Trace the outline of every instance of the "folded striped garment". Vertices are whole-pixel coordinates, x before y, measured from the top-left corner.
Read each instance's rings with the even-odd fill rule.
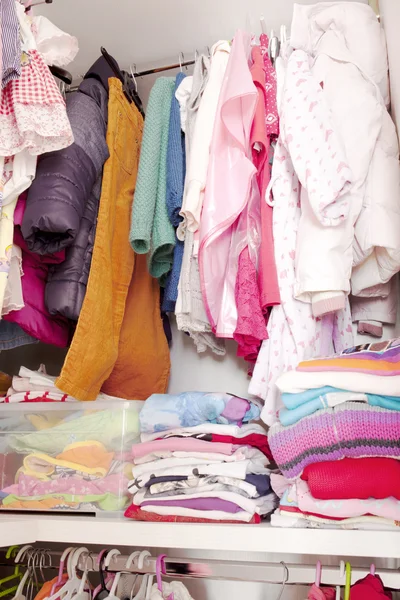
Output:
[[[325,386],[329,386],[355,392],[385,396],[400,396],[400,338],[388,341],[369,344],[365,344],[347,349],[341,355],[301,362],[296,369],[285,373],[278,378],[276,385],[282,393],[296,393]]]
[[[274,458],[284,476],[291,481],[300,476],[304,468],[315,463],[332,460],[339,460],[343,458],[378,457],[400,458],[400,412],[353,402],[348,402],[337,406],[320,410],[312,415],[305,417],[293,425],[285,427],[278,423],[274,424],[269,431],[269,443]]]

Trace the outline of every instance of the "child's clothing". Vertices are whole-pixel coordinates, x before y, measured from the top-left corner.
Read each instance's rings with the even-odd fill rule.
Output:
[[[21,70],[21,75],[19,79],[11,80],[3,91],[0,108],[0,156],[11,156],[26,148],[34,155],[56,150],[69,146],[73,141],[73,136],[67,115],[64,101],[52,75],[45,63],[43,57],[37,50],[36,43],[32,33],[30,20],[25,13],[23,5],[16,2],[17,13],[20,27],[22,47]]]

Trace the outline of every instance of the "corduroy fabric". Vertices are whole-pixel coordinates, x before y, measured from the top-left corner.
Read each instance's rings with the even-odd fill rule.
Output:
[[[56,386],[64,392],[82,401],[95,400],[102,386],[111,374],[120,354],[121,329],[125,315],[128,294],[134,270],[134,254],[128,242],[130,216],[137,171],[143,120],[135,105],[128,102],[123,92],[121,82],[115,78],[109,78],[109,91],[107,143],[111,156],[105,163],[103,175],[102,188],[93,254],[86,294],[75,333],[60,376],[56,381]],[[130,356],[125,363],[125,368],[130,372]]]
[[[350,402],[331,408],[323,409],[310,416],[304,418],[292,426],[284,427],[279,423],[274,424],[269,431],[269,442],[272,453],[283,475],[290,480],[297,478],[308,465],[329,460],[339,460],[343,458],[380,457],[400,458],[400,413],[396,411],[391,411],[377,407]]]
[[[150,94],[146,115],[137,181],[132,212],[131,229],[129,238],[133,249],[138,254],[147,254],[149,272],[163,284],[172,266],[175,243],[175,232],[168,216],[166,201],[167,173],[167,153],[171,104],[175,86],[173,78],[159,77],[153,87]]]

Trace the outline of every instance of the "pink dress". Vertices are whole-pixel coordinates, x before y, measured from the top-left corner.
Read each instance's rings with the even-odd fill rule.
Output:
[[[0,156],[11,156],[20,152],[26,148],[31,154],[36,155],[51,151],[59,150],[72,144],[73,136],[66,110],[65,103],[55,82],[41,54],[37,51],[35,41],[31,29],[31,24],[21,4],[16,3],[22,41],[21,75],[19,79],[11,80],[6,86],[3,91],[0,103]]]
[[[257,258],[261,262],[260,252],[252,259],[248,245],[240,253],[235,292],[235,297],[238,315],[236,329],[234,333],[234,338],[238,345],[237,355],[254,364],[257,358],[262,341],[268,338],[261,304],[260,291],[257,270]],[[260,47],[256,46],[252,50],[253,65],[250,70],[258,95],[256,110],[251,130],[251,137],[250,141],[252,152],[253,163],[257,169],[256,183],[257,189],[252,188],[252,194],[258,194],[253,200],[259,204],[263,201],[260,197],[260,190],[265,177],[264,170],[269,172],[268,155],[269,144],[265,122],[266,110],[266,84],[263,60]],[[261,216],[259,211],[253,211],[253,219],[257,220],[256,227],[261,235]],[[247,218],[243,212],[241,218]]]
[[[248,64],[248,57],[250,46],[250,36],[239,30],[235,35],[219,101],[214,128],[200,230],[199,263],[202,293],[208,318],[217,337],[232,338],[237,324],[237,312],[235,298],[235,289],[239,256],[246,244],[246,230],[242,231],[238,229],[239,217],[248,204],[252,181],[256,171],[251,159],[250,144],[250,134],[257,102],[257,91],[252,80]]]
[[[261,242],[259,276],[259,282],[262,308],[265,313],[269,307],[280,304],[280,295],[274,251],[273,232],[273,208],[265,200],[266,191],[270,181],[270,171],[269,160],[272,153],[271,143],[275,141],[279,134],[279,119],[277,107],[277,85],[276,72],[271,63],[268,53],[269,39],[263,33],[260,37],[260,51],[265,71],[265,108],[266,144],[267,163],[262,173],[262,179],[260,183],[261,201]],[[259,60],[258,53],[253,58]]]

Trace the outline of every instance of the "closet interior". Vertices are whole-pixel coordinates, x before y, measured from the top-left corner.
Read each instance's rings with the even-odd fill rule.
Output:
[[[218,597],[289,600],[400,598],[400,346],[398,310],[398,273],[400,269],[400,174],[398,132],[400,125],[400,8],[395,0],[287,0],[149,1],[109,0],[0,0],[1,55],[0,124],[0,561],[0,597],[9,600],[213,600]]]

